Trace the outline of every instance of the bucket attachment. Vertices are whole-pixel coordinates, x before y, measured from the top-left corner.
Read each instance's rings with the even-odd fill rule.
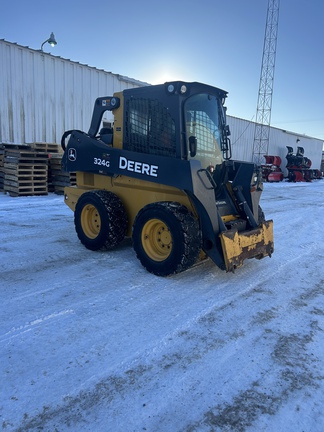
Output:
[[[223,251],[226,268],[227,271],[233,271],[242,265],[245,259],[254,258],[260,259],[271,255],[274,249],[273,232],[273,220],[262,222],[258,227],[258,228],[240,233],[236,230],[225,231],[220,234],[220,237]]]

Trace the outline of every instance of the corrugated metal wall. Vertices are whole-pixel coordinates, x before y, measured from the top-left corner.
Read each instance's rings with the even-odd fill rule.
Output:
[[[321,165],[321,158],[323,145],[323,141],[318,139],[271,127],[270,130],[268,154],[274,156],[280,156],[282,160],[281,169],[283,170],[285,177],[287,174],[286,165],[287,145],[293,148],[295,153],[297,150],[297,146],[303,147],[305,151],[304,155],[312,161],[312,169],[320,169]],[[227,117],[231,132],[232,149],[233,159],[248,161],[253,161],[253,145],[254,139],[255,123],[250,121],[245,120],[229,116]],[[300,141],[297,143],[297,138]]]
[[[144,83],[81,64],[2,40],[0,40],[0,63],[1,67],[0,78],[0,143],[8,143],[21,144],[35,142],[59,143],[63,132],[70,129],[88,130],[90,123],[94,102],[98,96],[112,95],[115,91],[146,85]]]
[[[99,96],[107,96],[124,89],[147,85],[146,83],[118,75],[65,59],[15,44],[0,39],[0,143],[8,143],[21,144],[35,142],[59,143],[63,132],[70,129],[79,129],[87,131],[90,125],[94,101]],[[313,161],[312,167],[320,169],[323,141],[274,128],[270,129],[270,138],[269,155],[277,155],[281,157],[283,171],[286,176],[285,167],[286,163],[287,145],[297,150],[296,140],[300,139],[298,145],[305,148],[305,156]],[[231,131],[233,159],[252,161],[254,133],[255,123],[234,117],[228,116],[228,121]]]

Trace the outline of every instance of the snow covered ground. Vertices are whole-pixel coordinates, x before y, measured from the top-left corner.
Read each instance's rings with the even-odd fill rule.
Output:
[[[115,251],[93,253],[82,246],[74,232],[73,214],[63,202],[63,196],[27,197],[13,198],[0,193],[1,306],[0,349],[1,383],[0,424],[3,431],[94,431],[98,432],[161,431],[193,432],[228,431],[267,431],[319,432],[324,430],[324,267],[324,179],[310,183],[293,183],[266,184],[261,203],[267,218],[275,221],[275,251],[272,257],[260,261],[251,260],[233,274],[225,274],[209,260],[181,274],[166,278],[160,278],[146,272],[135,257],[130,241],[126,241]]]

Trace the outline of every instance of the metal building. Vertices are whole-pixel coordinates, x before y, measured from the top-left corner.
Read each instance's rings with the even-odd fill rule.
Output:
[[[0,39],[0,63],[1,67],[0,84],[0,143],[8,143],[21,144],[33,142],[59,143],[64,130],[73,129],[88,130],[90,122],[95,99],[100,96],[111,95],[116,91],[146,85],[142,82],[72,61],[13,43]]]
[[[6,41],[2,39],[0,43],[0,63],[1,67],[0,82],[0,143],[21,144],[36,142],[59,143],[63,132],[70,129],[88,130],[90,123],[94,102],[98,96],[107,96],[124,89],[148,85],[143,82],[86,65]],[[312,168],[320,170],[322,155],[323,141],[318,139],[271,127],[270,136],[269,155],[281,156],[282,162],[282,168],[285,174],[287,146],[293,147],[295,152],[298,146],[304,147],[306,156],[313,161]],[[231,131],[232,150],[234,159],[249,161],[253,161],[253,146],[255,123],[234,117],[228,116],[228,121]]]

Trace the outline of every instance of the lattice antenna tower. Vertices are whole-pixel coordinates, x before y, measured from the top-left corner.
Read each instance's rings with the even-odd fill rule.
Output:
[[[266,24],[261,70],[259,88],[256,116],[256,122],[253,146],[253,162],[260,166],[265,161],[263,156],[268,154],[271,114],[272,100],[275,64],[276,54],[277,38],[279,18],[279,12],[280,0],[268,0],[268,4]]]

